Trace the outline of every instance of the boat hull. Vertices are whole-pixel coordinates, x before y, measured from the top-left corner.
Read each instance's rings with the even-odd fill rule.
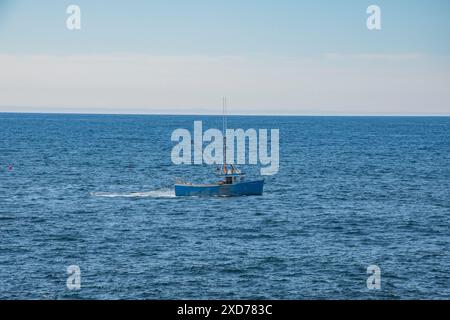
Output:
[[[255,181],[248,181],[231,184],[223,184],[201,185],[179,184],[175,184],[175,195],[180,197],[181,196],[203,196],[207,197],[214,196],[223,196],[228,197],[239,196],[262,195],[263,193],[264,180],[257,180]]]

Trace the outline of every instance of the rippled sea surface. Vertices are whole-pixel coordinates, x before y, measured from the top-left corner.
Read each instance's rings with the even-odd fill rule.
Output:
[[[221,118],[211,116],[149,116],[0,114],[0,298],[5,299],[260,299],[450,299],[450,117],[228,117],[229,128],[278,128],[280,132],[280,172],[267,178],[264,196],[232,198],[176,198],[172,190],[175,177],[199,182],[214,179],[214,168],[207,166],[176,166],[171,163],[171,132],[177,128],[193,129],[193,120],[203,120],[205,127],[221,128]],[[381,267],[381,290],[367,290],[367,268],[370,264]],[[77,264],[81,270],[81,290],[67,290],[67,268]],[[257,167],[244,167],[251,174],[258,173]]]

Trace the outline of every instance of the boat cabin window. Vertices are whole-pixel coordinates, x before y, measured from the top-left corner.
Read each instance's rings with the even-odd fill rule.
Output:
[[[227,176],[226,178],[225,176],[225,184],[232,184],[232,177]]]

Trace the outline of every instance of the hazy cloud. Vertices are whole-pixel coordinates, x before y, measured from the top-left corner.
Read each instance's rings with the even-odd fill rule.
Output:
[[[265,56],[242,57],[228,56],[160,56],[123,54],[119,55],[82,55],[64,56],[42,55],[0,55],[0,111],[40,111],[81,112],[142,113],[220,113],[220,98],[226,94],[230,101],[230,113],[284,114],[450,114],[450,76],[448,58],[443,64],[418,54],[396,55],[353,55],[331,54],[315,58],[296,58]]]

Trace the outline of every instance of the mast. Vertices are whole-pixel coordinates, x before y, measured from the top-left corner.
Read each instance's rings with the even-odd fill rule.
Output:
[[[223,162],[223,170],[224,174],[227,174],[227,165],[226,160],[227,162],[226,155],[226,135],[227,125],[226,112],[226,108],[227,104],[226,97],[223,97],[223,140],[223,157],[224,161]]]

